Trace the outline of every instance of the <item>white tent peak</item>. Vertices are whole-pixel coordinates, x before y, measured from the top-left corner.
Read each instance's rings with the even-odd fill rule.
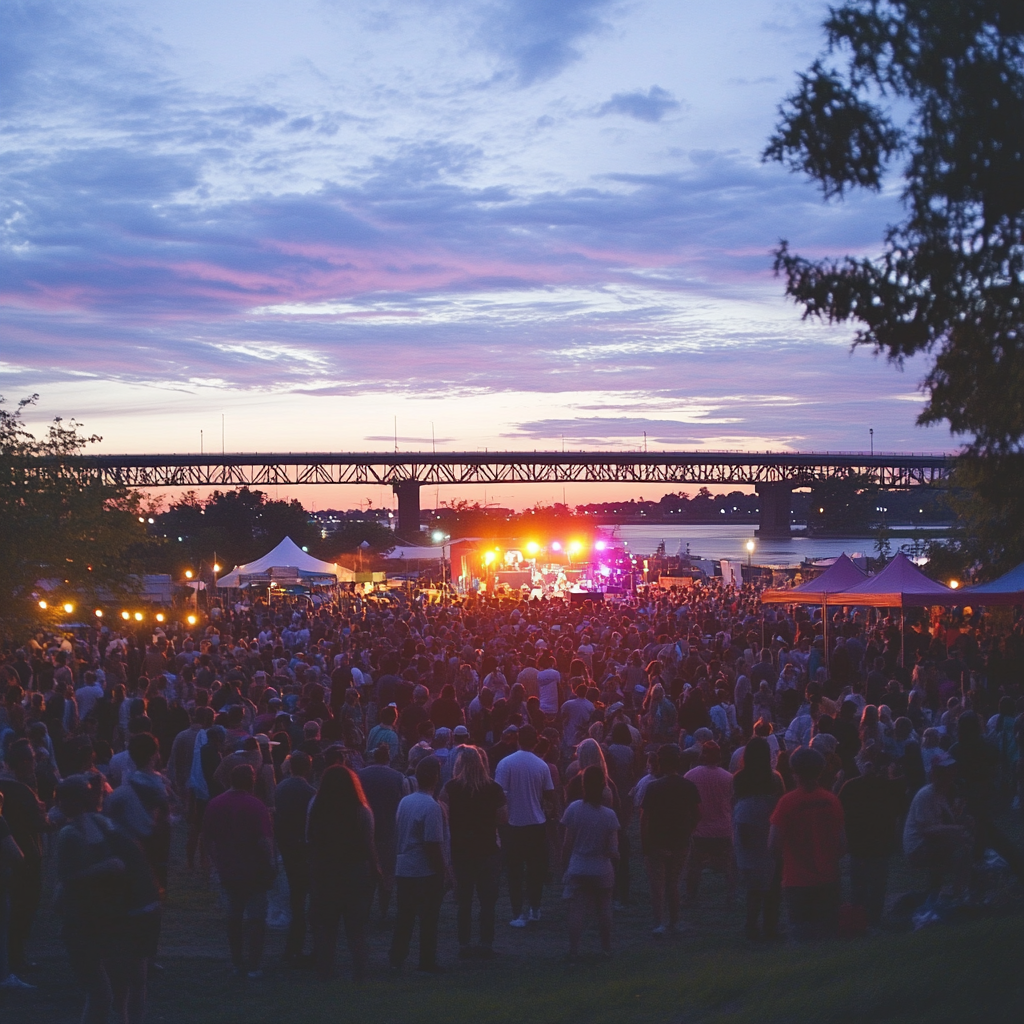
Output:
[[[227,588],[239,587],[243,577],[266,576],[275,568],[295,568],[297,577],[324,576],[333,576],[339,581],[350,581],[354,578],[352,572],[337,564],[321,560],[302,550],[291,538],[286,536],[270,552],[258,559],[236,567],[229,573],[218,580],[218,587]]]

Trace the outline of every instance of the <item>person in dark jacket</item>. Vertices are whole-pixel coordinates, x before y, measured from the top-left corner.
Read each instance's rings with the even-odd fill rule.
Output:
[[[312,769],[311,757],[305,751],[297,751],[290,755],[288,762],[289,775],[278,784],[275,791],[275,838],[288,881],[291,918],[283,955],[285,962],[293,966],[299,966],[307,962],[303,956],[306,928],[306,905],[309,893],[308,850],[306,840],[307,811],[316,792],[309,780]]]

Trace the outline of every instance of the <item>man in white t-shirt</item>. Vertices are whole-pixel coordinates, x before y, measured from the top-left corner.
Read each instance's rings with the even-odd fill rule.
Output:
[[[85,684],[75,691],[75,697],[78,708],[79,720],[84,720],[94,708],[97,701],[103,697],[103,687],[98,683],[95,672],[90,671],[85,673]]]
[[[950,802],[956,784],[956,762],[941,749],[931,762],[931,783],[919,789],[911,803],[904,826],[903,839],[904,852],[910,865],[926,871],[929,897],[933,900],[937,899],[946,878],[951,878],[957,893],[962,892],[965,887],[970,868],[971,834],[966,824],[959,819]]]
[[[397,854],[395,871],[397,892],[397,914],[389,960],[393,968],[400,968],[407,957],[416,920],[420,919],[419,972],[434,973],[440,970],[436,960],[438,922],[444,891],[446,835],[446,823],[444,814],[434,795],[440,776],[440,765],[436,758],[427,756],[416,767],[417,790],[403,798],[398,805],[395,828]]]
[[[561,714],[563,722],[563,743],[566,748],[575,747],[580,741],[586,737],[595,708],[594,704],[586,698],[587,684],[583,682],[576,687],[575,695],[564,703],[561,708]]]
[[[495,768],[495,780],[505,792],[508,806],[508,825],[505,832],[505,849],[513,927],[524,928],[531,921],[539,921],[544,878],[547,870],[547,847],[546,822],[553,813],[553,784],[548,764],[533,753],[537,738],[536,729],[526,724],[518,732],[519,750],[503,758]],[[524,868],[526,877],[526,893],[528,909],[523,906],[523,880]]]
[[[559,692],[561,681],[561,676],[554,664],[554,659],[546,653],[538,659],[538,666],[539,670],[537,680],[539,701],[542,712],[554,718],[558,715],[560,706]]]

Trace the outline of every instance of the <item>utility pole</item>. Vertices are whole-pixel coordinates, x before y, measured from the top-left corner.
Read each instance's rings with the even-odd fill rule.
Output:
[[[873,428],[869,428],[870,442],[870,453],[873,458],[873,432],[874,434]]]

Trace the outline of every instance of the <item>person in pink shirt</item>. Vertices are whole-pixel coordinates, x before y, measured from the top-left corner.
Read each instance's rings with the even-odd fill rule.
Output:
[[[702,871],[706,863],[724,872],[727,880],[730,904],[735,893],[735,875],[732,844],[732,811],[733,775],[721,766],[721,748],[713,740],[703,743],[699,764],[683,776],[695,785],[700,795],[701,817],[693,833],[686,874],[686,906],[693,906],[696,901]]]

